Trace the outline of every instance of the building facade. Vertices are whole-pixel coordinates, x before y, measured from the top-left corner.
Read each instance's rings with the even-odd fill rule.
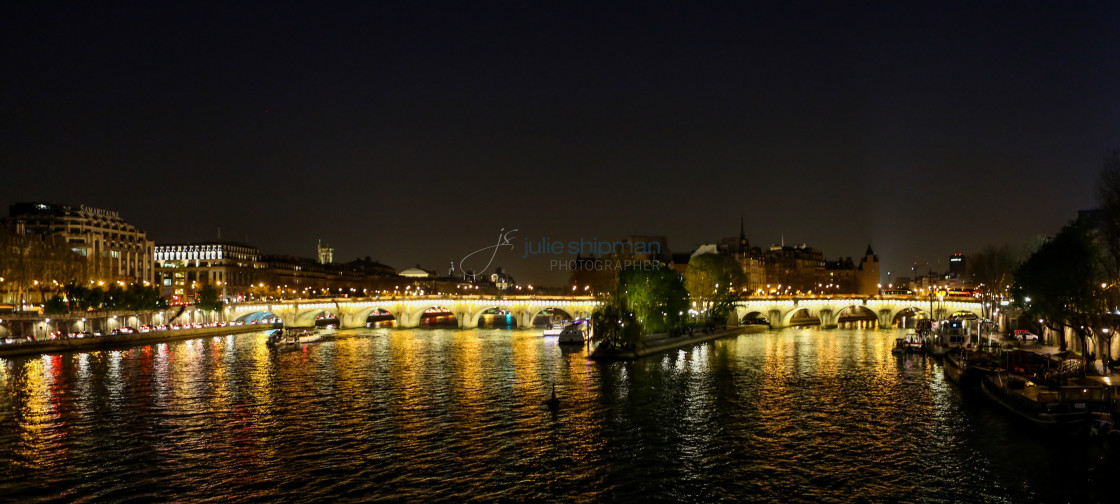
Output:
[[[767,290],[777,294],[795,294],[799,292],[819,291],[827,276],[825,272],[825,262],[822,252],[805,244],[794,246],[774,245],[764,252],[764,261],[766,273]]]
[[[953,253],[949,259],[949,274],[954,275],[958,277],[962,277],[966,276],[967,270],[966,256],[961,253]]]
[[[245,297],[256,282],[260,271],[267,266],[260,261],[260,252],[254,247],[242,244],[225,242],[210,242],[206,243],[184,243],[162,244],[154,247],[156,284],[160,286],[161,294],[173,303],[189,303],[194,301],[201,288],[207,285],[214,286],[223,298],[234,299]]]
[[[87,263],[86,279],[54,279],[60,281],[87,280],[138,283],[154,281],[154,242],[148,239],[145,232],[124,221],[117,211],[93,208],[83,205],[73,205],[39,202],[11,204],[5,226],[16,234],[26,236],[51,236],[64,242],[72,252],[86,259]]]
[[[316,258],[275,255],[262,255],[256,247],[232,242],[161,244],[156,247],[156,276],[163,295],[173,303],[193,303],[204,286],[210,285],[216,288],[221,298],[232,301],[255,299],[309,297],[335,297],[369,295],[401,289],[411,284],[410,280],[399,278],[393,268],[367,258],[345,263],[322,263]]]

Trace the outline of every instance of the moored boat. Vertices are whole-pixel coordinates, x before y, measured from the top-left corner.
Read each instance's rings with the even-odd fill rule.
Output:
[[[555,336],[559,336],[564,330],[573,323],[569,320],[565,320],[558,316],[554,316],[550,318],[548,325],[543,332],[543,336],[548,337]]]
[[[959,385],[963,385],[962,380],[963,376],[964,364],[961,353],[955,351],[945,352],[942,364],[945,377],[951,381]]]
[[[1088,383],[1078,383],[1053,389],[1040,386],[1024,377],[1000,369],[989,373],[981,383],[982,389],[988,397],[1017,417],[1035,426],[1069,432],[1082,432],[1086,431],[1093,413],[1106,408],[1105,402],[1107,394],[1103,387],[1094,387]]]
[[[586,320],[577,320],[565,327],[558,336],[558,343],[563,344],[576,344],[583,345],[587,340],[588,332],[588,325]]]
[[[318,330],[298,330],[280,328],[271,333],[266,341],[267,345],[275,347],[295,346],[299,344],[317,342],[321,340],[322,336]]]
[[[749,317],[743,319],[741,325],[746,326],[756,327],[771,328],[771,325],[766,317]]]
[[[965,388],[971,388],[979,386],[985,375],[991,371],[991,355],[986,353],[968,350],[958,347],[945,352],[942,364],[945,377],[951,381]]]
[[[956,348],[964,346],[967,342],[970,334],[965,320],[945,320],[938,323],[936,331],[932,331],[927,335],[925,349],[927,352],[936,357],[943,357],[948,352]]]
[[[898,353],[921,352],[923,346],[922,339],[918,333],[908,333],[903,337],[897,338],[895,347],[891,352]]]

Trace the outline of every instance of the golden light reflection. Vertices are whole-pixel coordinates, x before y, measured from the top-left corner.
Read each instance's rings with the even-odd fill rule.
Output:
[[[788,382],[792,373],[788,368],[787,360],[790,356],[793,340],[804,330],[787,330],[767,333],[763,355],[762,371],[756,404],[758,414],[760,434],[756,441],[764,444],[771,443],[785,435],[791,426],[790,415],[793,406],[790,396]]]
[[[16,416],[17,426],[19,430],[19,445],[13,450],[17,456],[13,460],[14,464],[33,470],[42,468],[48,464],[53,454],[47,449],[48,442],[45,438],[44,431],[49,424],[53,399],[50,392],[51,380],[49,369],[49,356],[26,360],[15,374],[15,391],[18,396]]]
[[[442,330],[413,329],[394,331],[390,334],[389,363],[389,389],[391,396],[388,406],[392,412],[391,418],[396,425],[395,434],[405,450],[421,450],[424,444],[424,435],[438,428],[430,416],[427,410],[432,404],[426,377],[431,356],[428,350],[433,334]]]
[[[484,377],[486,373],[483,366],[485,360],[482,352],[483,342],[476,332],[472,331],[457,340],[457,347],[455,351],[455,356],[449,363],[452,367],[452,372],[455,377],[453,384],[455,392],[454,399],[457,404],[457,408],[465,417],[461,420],[467,425],[473,427],[481,424],[482,414],[481,406],[485,401],[486,394]]]
[[[334,399],[337,404],[338,416],[337,420],[345,432],[369,432],[369,409],[376,403],[375,390],[371,386],[371,364],[373,359],[368,342],[360,338],[353,337],[354,331],[339,332],[333,348],[333,358],[323,363],[332,367],[335,382]]]
[[[121,404],[121,397],[125,386],[123,381],[121,368],[122,352],[115,350],[107,351],[106,358],[106,375],[105,385],[108,395],[107,403],[110,409],[114,411],[119,411]]]

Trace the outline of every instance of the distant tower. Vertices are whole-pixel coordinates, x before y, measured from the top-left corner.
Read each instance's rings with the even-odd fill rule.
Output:
[[[744,218],[741,214],[740,231],[738,247],[739,258],[742,259],[746,257],[749,249],[749,243],[746,237],[744,229]]]
[[[860,294],[867,295],[874,295],[879,293],[880,277],[880,268],[879,259],[869,244],[864,258],[861,259],[857,272],[857,281]]]
[[[949,261],[949,273],[959,278],[964,276],[966,272],[966,255],[959,253],[955,253],[950,256]]]
[[[317,250],[318,248],[318,259],[321,264],[329,264],[333,262],[333,247],[323,245],[319,239]]]

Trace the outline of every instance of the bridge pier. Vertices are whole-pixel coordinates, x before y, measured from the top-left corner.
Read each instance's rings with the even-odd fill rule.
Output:
[[[888,328],[886,329],[892,328],[893,321],[892,316],[890,310],[885,309],[879,311],[878,314],[879,319],[878,322],[878,327],[881,329]]]
[[[417,313],[415,314],[407,312],[403,312],[399,314],[395,314],[398,328],[414,328],[419,327],[419,324],[422,313]]]
[[[838,326],[835,314],[830,310],[825,309],[818,312],[818,318],[820,321],[820,329],[830,329],[835,328]]]
[[[528,313],[528,311],[524,310],[519,310],[515,315],[517,324],[519,329],[527,329],[532,327],[532,320],[533,314]]]
[[[472,312],[468,310],[465,310],[455,314],[458,324],[459,329],[470,329],[477,328],[478,324],[478,320]]]
[[[772,309],[768,311],[768,316],[767,318],[770,324],[770,327],[775,329],[787,327],[787,325],[780,310],[776,309]]]

